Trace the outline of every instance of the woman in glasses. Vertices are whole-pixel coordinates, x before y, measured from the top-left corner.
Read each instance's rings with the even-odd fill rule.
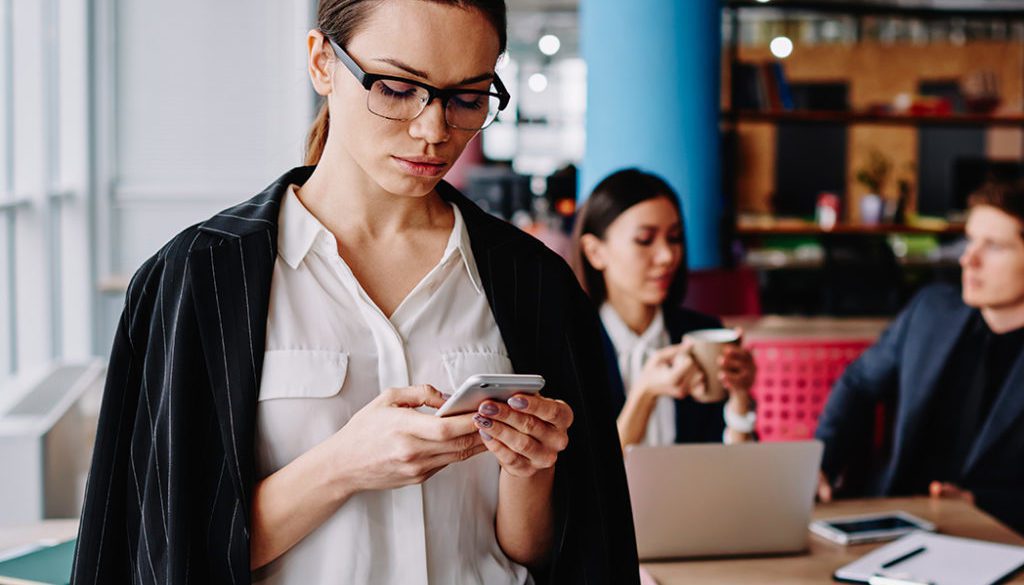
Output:
[[[727,346],[719,362],[718,380],[727,394],[715,397],[704,374],[692,358],[690,342],[681,338],[690,331],[722,327],[720,320],[681,307],[686,291],[685,237],[679,200],[669,185],[657,176],[634,169],[615,172],[599,183],[580,211],[575,227],[573,261],[576,274],[600,313],[606,336],[604,337],[613,397],[620,410],[617,421],[622,446],[639,443],[654,445],[689,442],[739,442],[752,438],[754,419],[749,393],[757,371],[750,352],[740,346]]]
[[[499,0],[320,0],[317,29],[307,35],[309,75],[324,103],[310,134],[306,166],[289,171],[259,195],[183,232],[143,265],[133,279],[115,341],[74,569],[73,583],[362,583],[404,585],[434,583],[630,583],[639,580],[632,522],[605,376],[589,365],[603,360],[597,316],[565,264],[533,239],[486,214],[441,180],[471,139],[507,105],[509,96],[493,69],[506,44],[504,3]],[[475,413],[441,418],[432,414],[469,375],[538,373],[548,381],[542,395],[483,402]]]

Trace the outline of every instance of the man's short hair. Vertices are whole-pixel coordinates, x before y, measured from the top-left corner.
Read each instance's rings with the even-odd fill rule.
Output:
[[[968,209],[972,209],[977,206],[984,205],[990,206],[1000,210],[1018,220],[1024,228],[1024,180],[1017,180],[1013,181],[994,181],[986,183],[971,194],[968,199]],[[1024,236],[1024,229],[1022,229],[1022,236]]]

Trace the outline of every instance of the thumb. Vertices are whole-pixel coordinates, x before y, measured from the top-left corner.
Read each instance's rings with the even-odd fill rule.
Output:
[[[431,385],[426,384],[406,387],[392,388],[387,390],[382,394],[382,398],[385,404],[392,406],[415,408],[422,406],[426,406],[437,408],[444,404],[446,399],[443,394]]]

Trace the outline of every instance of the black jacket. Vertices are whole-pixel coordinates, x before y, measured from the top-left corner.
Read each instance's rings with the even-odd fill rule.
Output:
[[[676,411],[676,443],[689,443],[722,442],[725,426],[723,411],[726,401],[707,403],[700,403],[688,396],[684,399],[675,401]],[[722,327],[721,319],[681,307],[665,306],[663,310],[665,325],[671,343],[675,344],[680,343],[685,334],[696,330]],[[614,410],[617,414],[625,406],[626,394],[613,343],[605,330],[602,328],[604,347],[608,368],[607,372]]]
[[[901,485],[926,482],[936,478],[908,478],[915,467],[910,459],[919,449],[923,437],[924,423],[940,385],[940,380],[958,340],[976,310],[964,304],[958,291],[949,285],[935,285],[922,290],[900,314],[872,347],[848,367],[833,388],[817,427],[816,436],[826,444],[822,468],[834,479],[848,463],[873,429],[866,423],[878,402],[896,405],[892,453],[869,483],[877,495],[899,495]],[[974,493],[977,505],[1024,534],[1024,357],[1023,353],[1010,368],[988,416],[970,448],[962,471],[963,487]]]
[[[72,575],[75,585],[129,583],[220,583],[240,585],[250,582],[250,506],[255,479],[254,434],[272,271],[276,255],[278,209],[289,184],[303,185],[314,168],[304,167],[289,171],[259,195],[179,234],[141,267],[132,279],[113,345]],[[542,583],[638,583],[638,564],[632,519],[621,454],[608,395],[598,318],[565,263],[536,240],[486,214],[444,182],[437,187],[442,197],[460,207],[486,294],[516,372],[542,374],[547,380],[545,395],[567,401],[575,413],[569,446],[558,458],[555,488],[556,532],[550,565],[537,579]]]

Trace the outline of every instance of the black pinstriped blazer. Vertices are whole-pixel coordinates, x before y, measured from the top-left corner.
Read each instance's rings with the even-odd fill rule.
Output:
[[[259,195],[179,234],[141,267],[132,279],[113,345],[72,575],[73,584],[159,583],[163,584],[250,583],[249,514],[254,481],[254,434],[272,271],[276,253],[278,207],[289,184],[304,184],[314,168],[300,167],[288,172]],[[487,297],[516,372],[541,374],[547,379],[546,395],[564,400],[575,410],[575,424],[569,429],[570,444],[557,461],[555,486],[556,536],[549,567],[536,577],[541,584],[619,584],[638,583],[637,554],[623,464],[611,408],[598,317],[566,264],[540,243],[500,220],[490,217],[444,182],[437,187],[443,198],[457,204],[464,218]]]

